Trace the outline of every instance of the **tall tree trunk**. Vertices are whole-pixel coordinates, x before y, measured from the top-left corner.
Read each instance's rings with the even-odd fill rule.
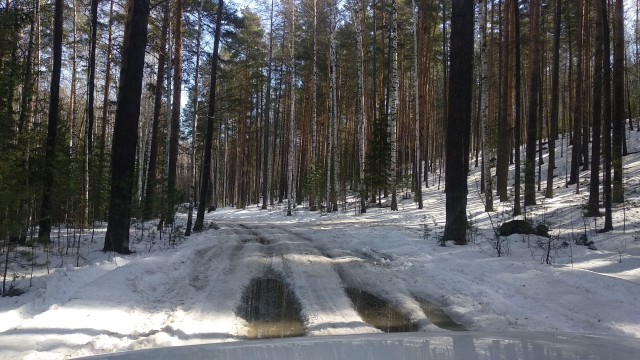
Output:
[[[608,7],[607,0],[597,0],[598,9],[598,13],[603,25],[603,87],[604,109],[603,127],[605,128],[603,139],[604,143],[604,183],[603,189],[605,212],[605,222],[602,231],[608,231],[613,229],[612,216],[612,140],[611,136],[612,118],[611,87],[611,57],[609,20],[607,8]]]
[[[285,178],[281,176],[282,172],[282,157],[281,145],[283,140],[284,134],[282,130],[281,111],[284,78],[284,61],[280,61],[278,72],[278,83],[275,89],[277,88],[274,101],[275,107],[273,112],[274,116],[274,122],[273,127],[274,131],[271,147],[273,155],[272,159],[271,174],[272,192],[274,195],[270,197],[270,204],[273,205],[275,196],[277,193],[278,203],[282,204],[284,195],[283,196],[284,191],[280,181]],[[283,30],[282,35],[282,42],[281,47],[283,48],[285,44],[285,33]],[[281,172],[278,176],[278,168]]]
[[[591,85],[589,82],[591,79],[592,70],[591,69],[591,62],[588,55],[592,44],[591,33],[591,16],[590,1],[584,1],[584,6],[585,6],[583,22],[584,22],[584,30],[583,55],[585,60],[583,62],[583,79],[584,85],[582,89],[583,93],[583,102],[585,107],[581,109],[582,127],[582,136],[581,134],[582,144],[581,151],[583,164],[582,171],[589,170],[590,163],[589,158],[590,128],[590,114],[584,109],[588,109],[590,105],[589,89]]]
[[[315,173],[317,172],[319,167],[318,154],[318,142],[317,105],[318,70],[317,51],[318,40],[317,37],[317,0],[313,0],[313,50],[312,91],[312,103],[311,107],[312,115],[311,123],[312,129],[312,136],[311,163]],[[317,197],[319,194],[315,180],[310,196],[310,211],[316,211],[317,207]]]
[[[154,91],[154,105],[150,145],[149,162],[147,171],[147,175],[145,195],[143,206],[143,213],[142,218],[146,220],[153,218],[155,196],[156,188],[157,166],[159,147],[159,134],[160,116],[162,109],[162,102],[166,61],[167,42],[170,10],[168,3],[164,3],[164,13],[161,28],[160,47],[158,57],[158,61],[155,86]]]
[[[190,163],[191,173],[191,181],[190,202],[187,223],[185,231],[185,235],[190,237],[193,219],[193,211],[197,194],[197,187],[198,183],[197,178],[196,150],[197,138],[197,130],[199,106],[199,74],[201,47],[202,25],[202,5],[201,3],[197,16],[198,25],[196,39],[196,55],[193,93],[192,100],[193,107],[192,134]]]
[[[287,215],[292,216],[292,208],[294,205],[294,177],[295,155],[295,145],[296,141],[295,136],[295,87],[296,89],[295,80],[295,0],[291,0],[291,28],[289,42],[289,63],[290,73],[289,104],[290,108],[289,125],[289,151],[287,173],[288,194],[287,209]]]
[[[113,135],[111,177],[111,195],[109,211],[109,218],[103,251],[113,251],[123,254],[130,253],[129,246],[129,233],[133,184],[135,173],[135,162],[143,76],[145,52],[147,41],[147,27],[150,8],[148,0],[128,0],[124,37],[122,48],[122,58],[118,96]]]
[[[501,22],[502,44],[500,48],[502,67],[501,99],[498,123],[498,136],[500,140],[497,142],[496,171],[496,190],[501,202],[508,201],[508,191],[509,159],[511,155],[514,132],[512,123],[511,108],[511,96],[513,79],[512,66],[512,55],[511,30],[512,8],[518,5],[511,0],[506,0],[504,4],[503,19]]]
[[[73,0],[72,7],[73,14],[72,23],[72,39],[71,66],[71,79],[69,97],[69,107],[67,119],[71,132],[69,142],[71,153],[71,157],[75,160],[77,156],[79,135],[78,134],[78,127],[76,113],[77,113],[75,104],[76,100],[77,78],[77,13],[76,2]],[[86,184],[83,183],[83,189]]]
[[[525,168],[525,185],[524,206],[536,205],[535,171],[536,149],[539,117],[538,110],[538,106],[540,87],[540,25],[540,0],[532,0],[530,4],[530,20],[531,24],[530,35],[531,33],[529,52],[531,60],[530,71],[530,81],[529,102],[527,128],[527,134]]]
[[[422,188],[422,178],[421,174],[422,166],[422,161],[420,157],[421,150],[420,139],[420,130],[421,126],[420,111],[420,103],[419,82],[418,53],[418,17],[419,19],[418,7],[415,0],[412,1],[413,25],[413,44],[414,48],[413,61],[413,75],[412,79],[413,83],[412,89],[414,93],[415,111],[415,164],[416,168],[414,177],[416,182],[416,199],[419,209],[423,209]],[[362,180],[364,176],[364,171],[362,171]],[[362,153],[364,154],[364,149]]]
[[[443,239],[448,240],[453,240],[455,244],[467,244],[466,236],[468,225],[466,210],[468,193],[467,182],[468,163],[467,158],[470,143],[471,111],[474,39],[474,11],[473,0],[452,0],[452,9],[449,84],[448,104],[456,106],[450,106],[448,110],[446,145],[446,169],[445,173],[446,181],[446,221]]]
[[[49,243],[52,223],[51,212],[51,197],[54,184],[54,166],[56,151],[57,130],[59,115],[60,85],[62,58],[63,16],[63,0],[55,0],[54,8],[53,49],[53,63],[51,79],[47,135],[45,150],[44,184],[39,223],[39,232],[38,237],[40,242]]]
[[[374,124],[379,121],[378,116],[378,106],[377,83],[377,79],[378,75],[377,70],[377,23],[376,0],[372,0],[372,15],[373,27],[371,43],[372,43],[372,54],[371,58],[372,76],[372,91],[371,95],[372,101],[372,109]],[[442,23],[447,23],[444,19]]]
[[[391,160],[389,172],[391,191],[391,211],[398,211],[397,198],[396,182],[397,176],[397,128],[399,104],[398,98],[399,86],[398,63],[398,32],[397,9],[397,4],[396,0],[391,0],[391,18],[390,41],[390,74],[389,117],[389,129],[391,156]]]
[[[581,156],[581,130],[582,118],[583,96],[583,54],[584,26],[583,26],[585,14],[583,13],[584,5],[583,0],[577,0],[578,15],[577,18],[578,29],[577,38],[575,84],[575,100],[573,112],[574,116],[573,137],[571,142],[572,148],[571,170],[569,184],[576,184],[579,188],[579,176]]]
[[[327,161],[327,211],[330,212],[337,209],[337,198],[336,194],[337,188],[336,176],[337,170],[336,152],[337,132],[337,105],[336,72],[337,60],[336,47],[337,5],[336,0],[331,0],[329,5],[330,9],[329,15],[330,27],[329,40],[330,38],[330,59],[329,74],[330,78],[329,95],[330,103],[328,135],[329,142],[327,152],[328,152]]]
[[[176,187],[177,165],[179,145],[180,119],[182,84],[182,30],[183,0],[176,0],[175,17],[174,29],[173,33],[174,37],[174,59],[173,93],[170,132],[168,169],[167,188],[167,198],[164,216],[166,224],[172,224],[174,216],[175,206],[178,202]]]
[[[212,64],[210,88],[209,99],[209,107],[207,117],[207,128],[205,138],[205,146],[203,158],[203,162],[201,186],[199,195],[198,210],[196,220],[194,224],[193,231],[202,231],[204,226],[204,215],[206,208],[206,199],[210,180],[211,164],[212,141],[214,122],[214,117],[216,114],[216,88],[217,80],[218,52],[220,40],[222,14],[223,10],[223,0],[218,0],[216,20],[216,26],[214,36],[214,43]]]
[[[95,192],[95,177],[91,175],[92,170],[93,142],[93,131],[95,119],[95,81],[97,37],[98,9],[98,0],[91,0],[91,27],[90,50],[88,67],[87,112],[87,124],[85,146],[85,165],[87,173],[87,185],[88,189],[87,193],[94,199],[97,195]],[[91,220],[95,218],[96,209],[91,210],[89,199],[87,199],[87,220]]]
[[[602,125],[602,90],[603,44],[603,25],[600,13],[601,9],[598,9],[598,16],[596,16],[595,41],[594,47],[593,97],[592,153],[591,158],[591,166],[589,195],[586,212],[586,216],[599,216],[600,160]],[[605,132],[609,130],[605,125]]]
[[[364,43],[362,27],[363,15],[364,12],[359,1],[356,0],[353,5],[355,32],[356,30],[357,57],[357,78],[356,113],[357,123],[358,125],[357,144],[359,159],[359,182],[358,186],[360,199],[360,213],[366,213],[366,199],[365,168],[366,150],[365,143],[366,139],[365,134],[366,129],[365,118],[364,73]],[[414,39],[415,37],[415,29],[414,31]]]
[[[624,122],[624,73],[625,63],[624,52],[625,43],[624,36],[624,19],[623,0],[615,0],[615,7],[613,19],[614,23],[614,34],[615,38],[613,60],[614,58],[613,71],[613,108],[613,140],[612,153],[613,168],[612,203],[623,203],[624,201],[622,145],[625,137]]]
[[[332,137],[333,141],[332,146],[332,184],[332,211],[334,212],[338,211],[338,198],[339,184],[338,180],[340,172],[339,166],[341,159],[338,149],[339,138],[338,135],[339,120],[338,95],[339,94],[337,76],[338,75],[337,60],[338,55],[337,51],[338,11],[338,4],[337,0],[333,0],[333,37],[331,59],[333,71],[332,72],[333,84],[334,84],[332,92],[333,101],[332,106]]]
[[[480,59],[481,63],[480,74],[480,118],[482,124],[481,128],[482,136],[482,157],[485,188],[485,212],[494,211],[493,204],[493,189],[491,173],[491,161],[492,157],[490,152],[489,135],[489,127],[487,115],[488,109],[488,94],[487,67],[487,32],[486,28],[487,24],[487,2],[486,0],[479,3],[480,11],[479,21],[480,33]]]
[[[270,127],[271,95],[272,69],[273,55],[273,17],[274,5],[273,0],[271,2],[270,19],[269,42],[267,69],[267,71],[264,123],[263,138],[263,145],[262,154],[263,158],[262,177],[262,209],[267,209],[268,194],[270,189],[269,178],[269,172],[270,158],[269,149]],[[313,122],[316,119],[312,119]]]
[[[114,0],[111,0],[108,24],[108,35],[106,55],[105,83],[104,88],[103,107],[101,123],[101,127],[99,149],[98,169],[97,169],[94,211],[94,216],[100,219],[104,219],[104,214],[102,210],[103,197],[102,192],[102,182],[104,171],[106,167],[105,160],[105,155],[108,117],[109,113],[109,103],[111,76],[112,52],[112,34]]]
[[[546,191],[545,190],[545,198],[554,198],[553,182],[555,165],[555,141],[557,137],[558,131],[559,105],[559,55],[561,28],[561,18],[562,14],[561,7],[561,0],[556,0],[556,6],[553,44],[552,67],[551,103],[550,116],[550,128],[548,144],[549,150]]]
[[[513,215],[518,216],[522,214],[521,205],[521,144],[522,110],[521,112],[522,99],[521,68],[521,45],[520,12],[519,5],[517,0],[511,0],[512,2],[514,25],[515,67],[515,102],[514,106],[515,112],[514,140],[515,146],[515,152],[514,156],[515,160],[514,179],[514,200]]]
[[[537,150],[538,162],[537,166],[538,168],[537,191],[540,192],[541,190],[542,172],[542,166],[544,163],[543,157],[544,115],[544,90],[543,77],[539,75],[538,107],[538,116],[537,145]],[[541,69],[546,67],[544,60],[545,56],[542,52],[542,46],[543,48],[542,41],[540,43],[540,55],[542,64],[541,65]]]

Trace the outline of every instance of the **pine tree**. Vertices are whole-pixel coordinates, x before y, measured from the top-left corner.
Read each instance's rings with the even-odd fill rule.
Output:
[[[214,36],[214,45],[212,57],[212,62],[209,98],[209,107],[207,115],[207,125],[205,139],[205,146],[203,158],[202,177],[200,188],[197,217],[192,231],[202,231],[204,227],[204,215],[206,207],[206,201],[209,187],[211,167],[212,139],[213,135],[214,119],[216,115],[216,92],[218,65],[218,55],[221,32],[222,14],[224,5],[223,0],[218,0],[216,20],[216,26]]]
[[[110,7],[108,25],[108,36],[106,54],[106,60],[105,79],[102,116],[99,148],[98,169],[96,177],[96,186],[94,202],[94,217],[100,219],[104,219],[103,205],[103,200],[102,187],[104,170],[106,167],[106,162],[105,158],[108,116],[109,112],[110,94],[112,55],[113,33],[112,29],[113,23],[113,16],[114,0],[110,0]]]
[[[38,239],[42,242],[49,242],[52,221],[51,216],[51,200],[54,183],[54,163],[56,155],[57,130],[60,113],[59,107],[60,97],[60,83],[62,63],[63,14],[63,4],[62,0],[56,0],[54,7],[53,55],[53,64],[51,80],[47,138],[45,149],[45,162],[44,187],[41,205]]]
[[[178,202],[176,185],[179,139],[182,86],[182,34],[183,0],[176,0],[176,4],[174,18],[174,29],[173,33],[174,37],[173,76],[173,91],[169,143],[169,153],[167,185],[167,198],[165,206],[164,222],[168,224],[173,224],[175,206]]]
[[[603,29],[602,18],[596,15],[596,24],[595,31],[593,81],[593,107],[592,130],[592,147],[589,195],[586,212],[586,216],[597,216],[601,213],[599,211],[600,185],[600,158],[601,144],[602,122],[602,88],[603,58]]]
[[[295,148],[296,139],[295,134],[295,103],[296,99],[295,92],[296,87],[295,82],[295,70],[296,72],[295,63],[295,0],[291,0],[291,6],[290,10],[291,14],[291,19],[290,24],[291,28],[289,36],[289,70],[290,74],[289,85],[289,107],[290,112],[289,119],[289,151],[287,171],[288,196],[287,205],[287,215],[291,217],[293,204],[295,198],[294,193],[295,189],[294,182]]]
[[[192,102],[193,110],[191,131],[192,133],[190,161],[191,180],[190,203],[188,213],[188,217],[185,232],[185,236],[190,236],[193,222],[193,212],[197,195],[197,187],[198,183],[197,178],[197,162],[196,157],[199,104],[199,80],[200,68],[201,48],[202,26],[202,2],[197,15],[197,24],[198,22],[195,48],[196,46],[196,58],[194,68],[194,82],[192,94]]]
[[[623,0],[615,0],[615,4],[613,17],[614,25],[614,48],[613,57],[614,61],[613,68],[613,117],[612,121],[613,131],[612,159],[613,165],[612,194],[612,203],[624,203],[623,170],[623,148],[622,150],[625,135],[624,130],[624,81],[625,57],[624,50],[625,46],[624,27]]]
[[[446,223],[443,238],[447,240],[453,240],[455,244],[463,245],[467,243],[466,235],[468,226],[466,209],[468,190],[467,185],[468,157],[470,142],[472,83],[474,39],[474,4],[473,0],[453,0],[452,4],[450,69],[449,76],[448,113],[446,137],[445,174],[446,180]]]
[[[109,218],[103,251],[113,251],[123,254],[130,253],[129,246],[129,231],[131,216],[131,206],[135,168],[136,148],[138,137],[138,125],[140,110],[145,51],[147,40],[147,27],[150,8],[148,0],[128,0],[122,55],[118,96],[113,135],[111,177],[111,196],[109,210]]]
[[[514,128],[512,113],[512,103],[513,81],[514,75],[512,69],[512,62],[513,44],[511,43],[512,31],[513,8],[518,5],[515,0],[505,0],[501,13],[500,22],[500,27],[501,43],[500,50],[501,60],[500,58],[502,77],[500,87],[500,104],[497,128],[499,141],[497,142],[496,161],[496,191],[500,201],[503,202],[508,200],[508,195],[509,161],[512,151],[512,145],[514,142],[514,134],[518,135]]]
[[[559,52],[560,48],[561,20],[562,13],[561,6],[561,0],[555,0],[555,7],[553,47],[551,75],[552,76],[551,95],[550,123],[549,144],[549,151],[546,189],[545,194],[545,198],[554,198],[553,183],[555,164],[555,142],[557,137],[558,131],[559,105],[559,81],[560,59]]]
[[[531,36],[529,42],[529,52],[531,60],[530,71],[528,116],[527,125],[527,134],[525,164],[525,183],[524,206],[536,205],[535,175],[536,149],[536,145],[538,137],[538,125],[540,121],[539,107],[540,77],[540,16],[541,6],[539,0],[531,0],[530,17],[531,27],[530,32]]]
[[[603,26],[603,44],[603,89],[602,93],[604,101],[603,112],[604,110],[603,127],[608,130],[603,132],[604,175],[603,192],[605,212],[605,221],[603,229],[600,231],[605,232],[613,229],[612,214],[612,143],[611,135],[612,117],[611,88],[611,62],[610,57],[611,53],[610,44],[609,20],[606,0],[596,0],[597,15],[602,22]]]
[[[154,90],[154,97],[153,114],[147,175],[145,195],[142,213],[142,218],[146,220],[151,219],[153,215],[156,187],[157,166],[159,153],[159,137],[160,119],[162,108],[162,100],[164,85],[168,30],[169,25],[170,9],[168,3],[164,3],[163,16],[160,33],[160,42],[158,52],[158,60],[155,85]]]
[[[514,141],[515,145],[514,158],[514,197],[513,216],[518,216],[522,214],[521,205],[521,147],[522,107],[522,98],[521,94],[522,90],[521,77],[521,40],[520,17],[520,9],[517,0],[512,0],[513,18],[514,22],[515,72],[514,76],[515,80],[515,101],[514,108],[515,112]]]
[[[482,141],[482,154],[485,189],[485,212],[493,211],[493,190],[490,166],[491,157],[489,147],[489,128],[487,116],[488,108],[488,99],[487,62],[487,33],[486,29],[487,23],[487,17],[486,13],[487,1],[479,2],[480,12],[480,17],[479,21],[480,27],[480,59],[481,63],[480,76],[480,95],[481,99],[480,106],[480,113]]]
[[[88,189],[87,194],[93,198],[97,198],[98,194],[94,192],[96,187],[95,182],[96,180],[92,173],[93,162],[93,131],[95,120],[95,89],[96,67],[97,30],[98,24],[98,0],[91,0],[91,24],[90,49],[88,69],[87,110],[87,124],[85,144],[85,159],[87,182]],[[91,219],[95,218],[97,209],[89,210],[89,200],[87,197],[87,214]]]
[[[366,213],[366,203],[365,168],[366,157],[365,136],[366,126],[365,121],[365,105],[364,82],[364,52],[362,22],[363,11],[358,0],[356,0],[352,6],[352,11],[354,24],[356,35],[357,88],[356,101],[357,135],[357,143],[359,162],[359,180],[358,187],[360,199],[360,213]]]
[[[263,158],[262,169],[262,209],[267,210],[267,203],[270,187],[269,167],[270,163],[270,153],[269,149],[271,106],[271,90],[273,59],[273,19],[274,5],[273,0],[271,0],[269,32],[269,42],[267,68],[267,73],[266,88],[264,117],[263,136],[263,141],[262,154]]]
[[[389,110],[389,127],[391,151],[391,162],[389,171],[391,191],[391,211],[398,211],[396,186],[397,170],[397,133],[398,111],[399,102],[398,98],[399,86],[398,63],[398,36],[397,5],[396,0],[391,0],[390,58],[390,79]]]

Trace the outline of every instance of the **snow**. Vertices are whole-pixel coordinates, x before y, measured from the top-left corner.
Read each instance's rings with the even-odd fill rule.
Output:
[[[445,221],[443,186],[424,187],[424,209],[419,210],[411,200],[401,200],[398,212],[373,207],[365,214],[357,214],[354,199],[338,213],[323,214],[298,207],[291,218],[286,216],[284,203],[263,211],[255,204],[245,209],[224,208],[208,214],[205,221],[220,226],[186,238],[159,234],[151,221],[143,234],[139,223],[132,230],[132,255],[122,256],[101,252],[105,228],[100,226],[93,235],[85,230],[80,253],[60,251],[49,252],[50,272],[43,265],[36,268],[29,288],[30,268],[12,264],[16,287],[27,291],[21,296],[0,298],[0,359],[58,359],[158,347],[245,341],[248,323],[237,314],[246,287],[255,279],[270,274],[279,278],[295,293],[307,333],[302,342],[326,335],[374,336],[381,331],[365,323],[352,305],[344,288],[363,290],[392,304],[427,334],[445,331],[435,326],[420,307],[419,298],[438,304],[451,318],[473,332],[552,331],[640,339],[640,153],[625,157],[626,203],[614,207],[614,232],[596,234],[604,219],[583,218],[581,208],[586,203],[589,171],[582,172],[581,193],[576,196],[574,187],[564,188],[565,158],[557,158],[555,199],[545,199],[539,194],[539,205],[526,208],[526,218],[550,226],[552,238],[551,264],[545,264],[547,238],[517,234],[503,239],[503,255],[497,257],[492,227],[511,219],[512,204],[495,202],[496,212],[486,214],[477,187],[480,170],[472,167],[468,212],[472,223],[471,242],[468,246],[438,245]],[[594,243],[596,250],[575,244],[575,238],[584,234]],[[629,132],[629,150],[634,151],[640,147],[639,133]],[[180,212],[175,223],[184,225],[187,216]],[[43,250],[36,248],[39,263],[44,262]],[[67,229],[60,229],[61,238],[64,243]]]

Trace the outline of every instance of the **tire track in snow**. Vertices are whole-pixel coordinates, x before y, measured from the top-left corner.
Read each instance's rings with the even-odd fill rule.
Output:
[[[380,331],[366,324],[354,308],[344,289],[341,281],[333,266],[333,261],[314,248],[312,243],[279,227],[265,227],[254,230],[271,241],[275,251],[272,265],[275,271],[282,275],[286,284],[293,290],[301,308],[301,314],[305,323],[307,335],[326,335],[368,333],[375,333]]]
[[[242,337],[246,332],[245,328],[246,322],[236,315],[236,311],[242,299],[243,292],[252,279],[263,273],[267,267],[268,259],[264,246],[257,243],[245,242],[247,235],[247,230],[240,227],[233,227],[233,237],[223,235],[227,242],[194,252],[192,263],[188,264],[188,281],[181,285],[179,292],[183,294],[183,302],[175,312],[171,319],[167,323],[166,332],[188,344],[214,340],[220,340]]]
[[[420,331],[432,331],[443,330],[432,324],[424,313],[418,301],[414,298],[402,279],[392,274],[389,268],[395,259],[391,256],[370,248],[364,249],[358,253],[347,250],[327,249],[311,237],[280,227],[276,227],[280,230],[285,232],[290,236],[302,239],[327,258],[332,261],[340,280],[346,286],[369,292],[371,294],[388,302],[409,318],[411,322],[417,324]],[[334,257],[334,253],[340,253],[340,257]]]

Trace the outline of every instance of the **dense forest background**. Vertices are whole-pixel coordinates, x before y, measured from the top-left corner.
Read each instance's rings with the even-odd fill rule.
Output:
[[[47,243],[52,225],[89,229],[98,221],[110,221],[104,248],[127,254],[130,219],[161,219],[158,226],[171,226],[176,211],[198,212],[193,228],[202,229],[202,212],[225,206],[246,207],[288,201],[288,210],[303,204],[313,211],[339,212],[353,195],[358,198],[358,212],[375,205],[397,210],[397,196],[411,196],[422,207],[421,187],[447,185],[447,238],[465,244],[467,166],[482,166],[486,211],[492,211],[494,201],[513,202],[514,216],[543,197],[554,197],[554,186],[572,186],[591,195],[584,211],[593,217],[605,209],[604,231],[612,228],[612,204],[624,202],[622,157],[628,153],[624,129],[640,130],[634,121],[640,110],[640,3],[620,0],[443,1],[317,0],[259,2],[245,8],[220,1],[76,0],[8,0],[0,5],[0,236],[5,249],[39,240]],[[542,153],[555,150],[558,140],[570,166],[564,177],[555,177],[542,166]],[[579,172],[590,171],[589,188],[579,182]],[[510,164],[516,164],[515,180],[507,177]]]

